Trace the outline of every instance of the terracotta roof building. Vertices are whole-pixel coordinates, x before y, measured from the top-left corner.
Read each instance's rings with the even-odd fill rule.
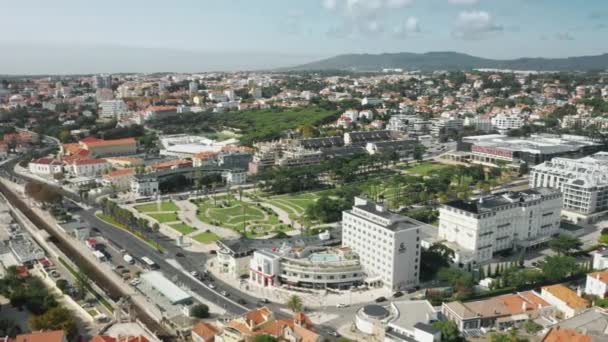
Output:
[[[559,327],[550,329],[548,333],[542,338],[541,342],[592,342],[592,337],[584,334],[579,333],[575,330],[571,329],[565,329]]]
[[[67,338],[63,330],[59,330],[55,331],[39,332],[35,332],[28,334],[22,334],[16,336],[16,342],[67,342]]]
[[[542,288],[541,295],[542,298],[556,307],[560,311],[564,313],[565,318],[570,318],[590,307],[590,303],[576,292],[561,284],[555,284],[557,285],[546,286]]]

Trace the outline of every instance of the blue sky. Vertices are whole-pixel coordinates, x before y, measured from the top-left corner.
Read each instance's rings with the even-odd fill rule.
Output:
[[[505,58],[528,56],[558,57],[607,53],[605,37],[608,29],[608,0],[305,0],[146,0],[114,0],[94,1],[72,0],[26,0],[22,1],[0,0],[0,42],[47,46],[54,44],[86,46],[114,46],[171,49],[227,53],[237,52],[276,53],[313,59],[343,53],[458,51],[484,57]]]

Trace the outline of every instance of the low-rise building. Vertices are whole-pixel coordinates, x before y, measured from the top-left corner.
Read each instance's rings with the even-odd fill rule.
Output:
[[[34,332],[27,334],[23,334],[17,335],[15,341],[18,342],[67,342],[67,336],[63,330],[56,330],[54,331],[44,331]]]
[[[571,318],[590,307],[590,303],[576,292],[561,284],[546,286],[542,287],[541,293],[541,297],[549,303],[555,306],[564,316],[564,318]]]
[[[192,329],[192,333],[191,335],[193,342],[214,342],[216,335],[218,335],[220,331],[218,327],[213,324],[204,322],[200,322],[195,325]]]
[[[110,168],[110,164],[103,159],[81,159],[75,160],[67,166],[67,168],[71,174],[77,177],[93,177],[98,176],[102,173]]]
[[[586,278],[585,291],[586,294],[593,295],[597,296],[601,298],[605,298],[608,294],[608,271],[599,271],[588,274]]]
[[[135,169],[131,168],[122,169],[111,171],[103,175],[102,182],[103,186],[113,186],[116,190],[121,191],[129,189],[132,181],[135,174]]]
[[[433,322],[438,321],[437,312],[429,302],[425,300],[413,300],[409,301],[393,302],[390,305],[393,312],[393,319],[386,325],[384,342],[439,342],[441,339],[441,332],[432,326]]]
[[[442,304],[441,311],[443,317],[456,323],[459,330],[463,332],[476,331],[483,328],[491,329],[493,328],[501,330],[520,325],[521,323],[541,317],[550,317],[554,315],[555,311],[551,303],[547,301],[537,293],[533,291],[514,293],[471,302],[465,302],[455,301]]]
[[[28,165],[29,172],[34,174],[47,176],[51,176],[55,174],[63,174],[63,164],[61,161],[50,158],[38,158],[30,161]]]
[[[320,289],[328,288],[345,289],[361,284],[366,277],[357,256],[348,248],[326,248],[318,247],[294,248],[286,246],[277,250],[258,250],[254,252],[250,265],[250,281],[257,286],[270,287],[286,284],[290,286]]]
[[[146,175],[134,175],[133,179],[132,179],[130,184],[131,188],[131,192],[139,197],[144,197],[155,196],[160,194],[159,189],[159,182],[157,178]]]
[[[599,249],[592,252],[591,251],[592,259],[592,265],[593,269],[597,270],[601,270],[608,269],[608,248],[604,247],[603,247]]]

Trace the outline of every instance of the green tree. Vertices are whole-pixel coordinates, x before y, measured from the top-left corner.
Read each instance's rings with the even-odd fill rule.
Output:
[[[271,335],[266,334],[262,334],[255,337],[254,342],[278,342],[279,340],[275,337]]]
[[[427,249],[422,248],[420,266],[421,272],[420,277],[425,281],[432,279],[441,268],[448,268],[454,256],[454,251],[443,244],[439,243],[435,243]]]
[[[509,332],[505,333],[492,333],[490,337],[490,341],[493,342],[525,342],[529,340],[518,336],[518,332],[519,333],[517,329],[511,329]]]
[[[196,304],[198,305],[194,305],[191,309],[191,316],[201,319],[208,318],[209,316],[209,308],[207,305],[203,304]]]
[[[560,235],[552,239],[549,243],[549,247],[559,255],[566,255],[576,251],[579,251],[582,245],[582,243],[579,238],[564,234],[560,234]]]
[[[300,312],[301,312],[303,308],[303,304],[302,300],[299,296],[295,295],[293,295],[289,297],[287,302],[286,305],[289,309],[295,313]]]
[[[415,146],[413,154],[413,158],[419,162],[423,161],[424,154],[426,151],[426,147],[423,145],[419,144]]]
[[[465,340],[461,335],[455,322],[451,321],[437,321],[432,324],[432,326],[441,331],[441,342],[464,342]]]
[[[545,258],[545,262],[542,267],[543,273],[546,279],[552,282],[557,282],[579,271],[579,269],[575,258],[568,256],[549,256]]]
[[[29,320],[29,324],[32,330],[64,330],[67,334],[69,336],[73,337],[77,330],[76,322],[75,321],[68,310],[62,307],[55,307],[40,315],[32,316]]]
[[[541,331],[543,328],[542,326],[535,322],[531,320],[529,320],[525,322],[523,326],[527,333],[530,334],[534,335]]]

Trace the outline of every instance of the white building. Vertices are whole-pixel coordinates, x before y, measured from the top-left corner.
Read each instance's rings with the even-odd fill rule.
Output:
[[[464,120],[459,118],[439,118],[438,120],[433,122],[433,125],[431,130],[431,134],[436,137],[441,135],[445,135],[451,132],[459,132],[463,131],[464,127]]]
[[[350,122],[355,122],[359,120],[359,111],[354,109],[350,109],[346,111],[345,112],[342,116],[349,118],[352,121]]]
[[[585,293],[589,295],[593,295],[597,296],[601,298],[605,298],[608,294],[608,271],[599,271],[588,274],[586,278]]]
[[[128,109],[127,105],[124,101],[120,100],[109,100],[105,101],[101,101],[99,105],[100,109],[99,116],[102,118],[111,119],[115,119],[119,120],[127,113]]]
[[[366,282],[373,283],[372,279],[376,278],[380,282],[386,287],[395,290],[400,290],[413,287],[418,285],[420,257],[420,228],[422,224],[409,218],[391,213],[384,206],[373,203],[365,199],[356,197],[354,205],[351,210],[343,211],[343,232],[342,242],[343,246],[349,247],[358,254],[362,265],[369,278]]]
[[[131,192],[136,195],[140,197],[144,197],[153,196],[159,194],[159,183],[157,179],[153,177],[147,177],[144,175],[136,175],[131,182]]]
[[[547,302],[552,305],[563,314],[566,319],[573,317],[590,307],[590,303],[585,299],[580,296],[580,294],[561,284],[555,284],[557,285],[544,286],[541,290],[541,297]]]
[[[608,269],[608,248],[603,247],[591,253],[592,257],[593,269],[598,270]]]
[[[224,179],[227,184],[237,185],[246,183],[247,179],[247,172],[243,170],[244,171],[240,171],[232,170],[230,171],[226,171],[221,174],[222,178]]]
[[[573,217],[577,220],[586,220],[601,216],[608,210],[608,152],[600,152],[590,156],[578,159],[556,158],[533,167],[531,171],[530,182],[530,187],[548,187],[561,190],[563,196],[564,215]]]
[[[30,161],[28,166],[30,173],[41,175],[50,176],[59,173],[63,173],[63,165],[60,161],[49,158],[40,158]]]
[[[250,282],[262,287],[278,287],[284,284],[297,287],[321,289],[327,288],[346,289],[362,284],[365,276],[364,272],[357,256],[348,248],[305,247],[305,248],[286,246],[273,250],[256,250],[253,254],[250,264]]]
[[[81,160],[75,160],[72,164],[68,165],[69,171],[72,174],[78,177],[94,177],[99,175],[106,170],[110,169],[110,164],[103,159],[83,159]]]
[[[492,126],[500,132],[508,131],[512,129],[516,129],[520,128],[524,125],[524,121],[521,117],[513,115],[499,114],[491,118],[491,122]]]
[[[465,265],[469,265],[489,261],[496,252],[517,247],[526,248],[535,246],[549,241],[552,235],[557,233],[560,225],[561,195],[559,191],[546,188],[537,188],[515,193],[505,193],[482,197],[475,200],[457,200],[446,203],[440,209],[438,237],[448,242],[455,251],[455,262]]]
[[[383,100],[378,98],[370,98],[366,97],[361,100],[361,104],[364,106],[368,105],[370,106],[374,106],[379,105],[383,103]]]
[[[398,342],[405,341],[428,342],[437,342],[441,340],[441,332],[432,326],[432,323],[438,320],[436,311],[428,300],[409,300],[411,301],[391,302],[391,308],[395,318],[386,326],[384,342]]]

